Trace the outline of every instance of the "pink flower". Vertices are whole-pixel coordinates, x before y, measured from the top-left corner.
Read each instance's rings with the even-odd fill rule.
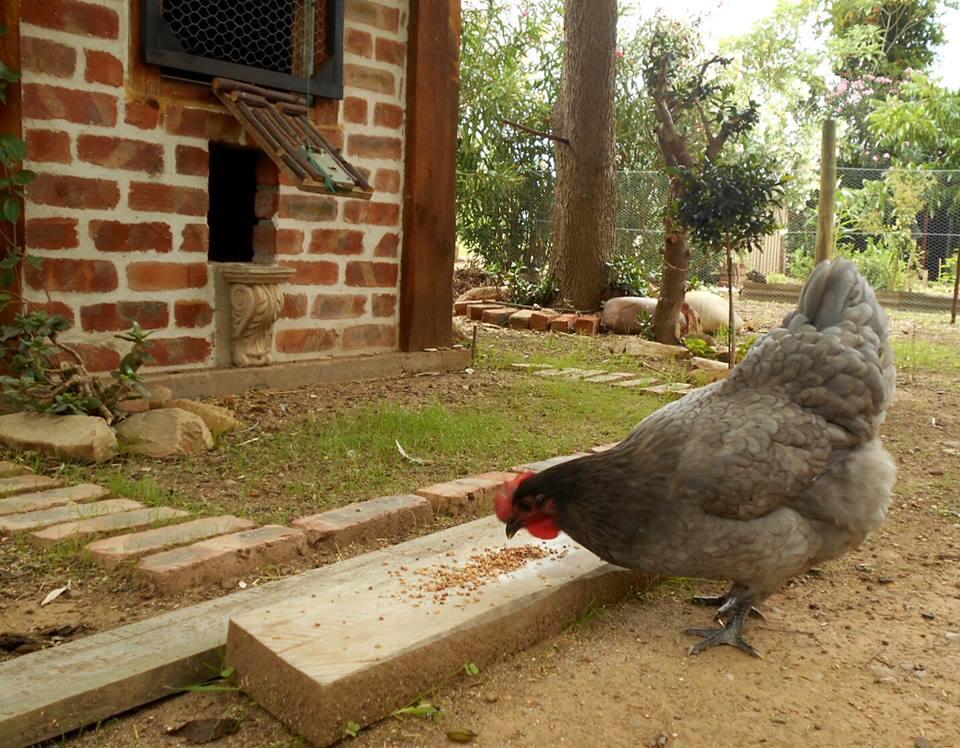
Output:
[[[616,55],[617,59],[622,59],[624,56],[624,51],[620,49],[616,50]]]

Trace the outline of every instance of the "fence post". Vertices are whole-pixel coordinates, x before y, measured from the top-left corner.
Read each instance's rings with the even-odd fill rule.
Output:
[[[822,137],[818,222],[816,239],[815,260],[817,264],[832,257],[834,248],[834,227],[837,169],[836,134],[836,121],[828,118],[823,124]]]

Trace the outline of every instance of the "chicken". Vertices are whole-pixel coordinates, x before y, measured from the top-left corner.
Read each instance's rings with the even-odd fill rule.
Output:
[[[619,566],[655,574],[732,580],[730,591],[716,601],[721,629],[688,629],[689,634],[703,637],[691,654],[723,643],[757,656],[740,631],[753,608],[795,576],[852,550],[881,525],[889,505],[895,477],[894,462],[881,444],[878,432],[895,389],[895,372],[885,317],[871,289],[851,262],[840,259],[818,265],[802,291],[797,309],[760,340],[727,379],[695,391],[648,416],[624,441],[606,452],[575,459],[534,474],[521,474],[495,502],[509,538],[523,527],[537,538],[553,538],[561,531],[603,559]]]

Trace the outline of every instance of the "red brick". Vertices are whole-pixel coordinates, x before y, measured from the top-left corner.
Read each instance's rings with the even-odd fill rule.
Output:
[[[131,224],[114,221],[94,220],[90,222],[89,232],[96,248],[101,251],[114,252],[147,251],[168,252],[172,251],[172,232],[169,224],[158,222],[135,223]]]
[[[44,311],[50,315],[58,315],[68,321],[71,328],[75,322],[75,317],[73,309],[65,303],[58,301],[50,301],[43,303],[31,303],[30,307],[38,311]]]
[[[370,348],[391,348],[395,347],[397,329],[395,325],[362,325],[344,329],[342,345],[345,350],[352,350]]]
[[[374,294],[372,298],[372,313],[374,317],[391,317],[395,314],[397,299],[396,295],[388,294]]]
[[[72,77],[76,68],[77,55],[75,48],[47,40],[31,37],[21,37],[21,66],[24,71],[64,78]]]
[[[163,339],[150,337],[151,344],[149,351],[155,361],[150,365],[159,366],[172,366],[204,362],[209,359],[212,349],[210,341],[204,338],[190,337],[184,337]]]
[[[357,134],[348,136],[348,155],[360,158],[388,160],[400,160],[402,155],[402,141],[398,138]]]
[[[550,331],[557,332],[572,333],[575,329],[575,322],[577,318],[577,314],[561,314],[550,321]]]
[[[121,357],[120,353],[112,348],[105,346],[80,343],[70,343],[71,349],[80,355],[86,369],[90,372],[94,373],[112,371],[118,369]],[[68,360],[73,360],[72,355]]]
[[[404,120],[404,110],[400,107],[393,104],[379,102],[375,104],[374,113],[374,125],[395,129],[400,129]]]
[[[181,237],[180,251],[187,252],[201,252],[205,253],[208,251],[209,237],[209,227],[204,224],[189,224],[184,227]]]
[[[33,162],[50,162],[67,164],[72,162],[72,157],[69,134],[65,132],[46,130],[28,130],[26,134],[26,141],[28,157]]]
[[[74,0],[30,0],[21,5],[21,18],[24,22],[47,28],[81,35],[112,39],[117,39],[119,35],[119,18],[117,12],[102,5]]]
[[[432,508],[428,500],[418,496],[399,495],[382,497],[354,503],[347,506],[294,520],[291,524],[307,531],[312,548],[324,548],[334,551],[356,542],[372,542],[384,538],[397,538],[415,525],[429,524],[433,517]]]
[[[159,174],[163,171],[164,161],[163,145],[142,141],[96,135],[83,134],[79,136],[77,143],[78,153],[81,160],[110,168]]]
[[[275,163],[265,154],[261,153],[258,157],[255,165],[257,185],[271,185],[275,186],[279,184],[279,171]]]
[[[164,125],[167,132],[172,134],[218,141],[226,141],[236,143],[240,141],[241,127],[238,121],[231,115],[217,111],[173,105],[166,107],[164,114]]]
[[[202,263],[140,262],[134,262],[127,266],[127,278],[130,289],[136,291],[157,291],[174,289],[195,288],[204,287],[208,281],[207,265]]]
[[[395,77],[393,73],[382,69],[355,64],[344,64],[344,82],[346,87],[367,90],[377,93],[389,95],[394,95],[396,88]]]
[[[396,8],[391,8],[370,0],[353,0],[345,7],[345,18],[349,21],[359,24],[372,26],[381,30],[395,32],[399,30],[400,24],[400,11]]]
[[[375,257],[397,257],[399,245],[399,235],[394,233],[387,233],[379,241],[374,251]]]
[[[584,315],[576,319],[575,324],[575,329],[578,334],[594,336],[598,333],[600,324],[600,319],[599,315]]]
[[[344,139],[343,130],[339,128],[321,128],[320,132],[332,148],[342,151],[344,147]]]
[[[376,192],[399,193],[401,186],[401,175],[399,171],[390,169],[378,169],[375,174],[373,186]]]
[[[510,317],[516,310],[515,308],[505,307],[497,307],[492,309],[488,309],[483,312],[481,316],[481,321],[485,323],[504,327],[508,325]]]
[[[306,329],[297,329],[281,330],[275,333],[276,348],[280,353],[297,353],[318,352],[328,350],[335,346],[337,335],[335,331],[324,329],[310,328]]]
[[[345,122],[352,123],[366,124],[368,120],[368,103],[366,99],[355,97],[347,97],[344,101],[344,112]]]
[[[91,292],[96,293],[112,291],[118,287],[118,278],[116,268],[112,262],[100,260],[81,260],[46,257],[38,269],[29,264],[24,267],[25,278],[29,287],[51,291],[78,292]]]
[[[344,208],[344,218],[347,223],[374,225],[398,226],[400,218],[400,208],[398,204],[369,201],[352,200],[347,202]]]
[[[148,99],[144,100],[127,100],[125,107],[125,122],[134,126],[140,129],[147,130],[155,129],[159,123],[160,107],[159,103],[153,99]]]
[[[82,307],[80,313],[82,330],[90,332],[118,331],[130,329],[135,320],[145,329],[157,329],[166,327],[169,322],[169,310],[166,302],[151,301],[143,302],[124,301],[117,303],[105,303]]]
[[[98,83],[110,86],[119,87],[123,86],[124,80],[124,70],[122,61],[108,52],[90,50],[86,50],[85,81],[93,83]]]
[[[207,108],[222,109],[222,104],[208,83],[194,81],[178,80],[164,77],[159,80],[159,95],[163,100],[177,103],[189,102],[202,105]]]
[[[284,195],[280,196],[277,216],[284,218],[289,218],[311,222],[318,222],[331,221],[337,219],[338,204],[334,198],[322,196],[304,195]]]
[[[22,88],[23,92],[23,116],[27,119],[39,119],[46,120],[59,119],[81,124],[88,124],[113,127],[117,122],[117,100],[115,96],[104,93],[79,91],[63,87],[39,84],[24,84]]]
[[[208,302],[199,300],[194,301],[188,300],[176,300],[174,310],[174,315],[176,326],[190,328],[204,327],[212,323],[214,310]]]
[[[315,103],[311,110],[311,120],[317,125],[323,127],[332,126],[336,126],[339,121],[340,104],[339,100],[333,99],[317,98]]]
[[[347,263],[346,272],[346,285],[360,287],[396,287],[399,273],[399,265],[393,263],[361,261],[356,261]]]
[[[253,250],[256,255],[274,255],[276,252],[276,237],[277,229],[271,222],[267,221],[257,223],[253,226],[252,239]]]
[[[558,313],[552,310],[544,310],[535,311],[531,316],[529,322],[529,329],[536,331],[544,332],[550,329],[550,324],[553,319],[558,316]]]
[[[284,260],[280,264],[296,270],[287,283],[294,285],[332,285],[338,282],[339,275],[339,269],[336,263],[323,261],[290,261]]]
[[[311,317],[319,319],[336,319],[355,318],[363,315],[366,307],[366,297],[361,295],[339,294],[320,294],[315,298],[311,312]]]
[[[304,232],[296,229],[277,229],[276,236],[276,254],[299,254],[303,252]]]
[[[472,321],[481,321],[484,312],[490,309],[498,309],[502,306],[498,303],[492,302],[482,302],[470,305],[466,310],[466,314]]]
[[[372,57],[374,48],[373,39],[370,33],[353,28],[346,29],[344,43],[346,52],[363,57],[369,58]]]
[[[176,169],[177,173],[186,175],[207,177],[209,171],[209,154],[208,149],[186,145],[177,145],[175,153],[176,159]]]
[[[313,231],[309,248],[309,252],[314,254],[357,255],[363,253],[363,232],[359,231],[336,229],[318,229]]]
[[[63,218],[56,217],[50,218],[28,219],[25,225],[25,240],[27,249],[71,249],[79,246],[78,221],[74,218]]]
[[[107,209],[117,207],[120,195],[116,181],[47,174],[39,174],[27,186],[27,198],[36,203],[61,207],[87,209]]]
[[[515,311],[509,318],[508,325],[511,329],[523,330],[529,329],[530,319],[535,310],[524,309]]]
[[[258,185],[255,193],[254,210],[255,217],[259,219],[271,219],[277,212],[279,201],[279,188],[272,185]]]
[[[283,306],[280,317],[292,319],[306,317],[308,306],[307,294],[284,294]]]
[[[424,487],[416,491],[416,494],[425,498],[430,502],[435,512],[449,514],[461,514],[466,513],[472,515],[492,512],[495,497],[506,485],[516,479],[517,474],[508,472],[490,472]]]
[[[131,209],[149,212],[157,212],[174,213],[195,216],[206,216],[209,205],[208,193],[205,189],[174,186],[158,183],[131,182],[128,204]]]
[[[406,44],[387,39],[381,37],[376,39],[376,59],[379,61],[400,66],[404,65],[406,61]]]

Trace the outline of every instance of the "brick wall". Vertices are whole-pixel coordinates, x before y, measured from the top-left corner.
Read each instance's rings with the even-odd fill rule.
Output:
[[[224,111],[207,87],[158,78],[141,64],[130,1],[122,0],[32,0],[21,5],[24,136],[28,146],[28,167],[39,174],[27,190],[25,237],[28,251],[43,258],[42,268],[25,272],[26,296],[67,316],[74,326],[64,338],[83,354],[93,371],[114,367],[126,346],[112,336],[135,320],[154,332],[156,365],[167,368],[211,367],[215,359],[213,268],[207,263],[208,142],[249,145],[238,123]],[[397,335],[407,21],[409,0],[346,0],[344,100],[319,101],[312,114],[319,128],[368,178],[376,192],[371,202],[313,195],[298,190],[264,158],[258,174],[255,239],[256,257],[295,268],[276,327],[274,361],[396,349]]]

